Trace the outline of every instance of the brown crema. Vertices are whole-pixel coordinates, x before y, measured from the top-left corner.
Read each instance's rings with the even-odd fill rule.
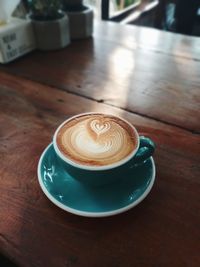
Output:
[[[78,164],[90,166],[104,166],[119,162],[131,154],[136,149],[138,144],[137,135],[134,129],[127,122],[120,118],[115,116],[97,113],[93,114],[83,114],[67,121],[59,130],[56,137],[57,146],[61,153],[68,159]]]

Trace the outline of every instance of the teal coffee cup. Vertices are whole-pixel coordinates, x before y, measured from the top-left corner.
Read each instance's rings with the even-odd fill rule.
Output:
[[[57,156],[58,162],[67,173],[80,182],[88,186],[100,186],[116,182],[128,175],[130,176],[130,172],[139,165],[141,165],[154,154],[155,147],[154,143],[150,138],[139,135],[136,129],[132,124],[120,117],[108,114],[100,113],[83,113],[72,117],[63,122],[57,129],[53,137],[53,145]]]

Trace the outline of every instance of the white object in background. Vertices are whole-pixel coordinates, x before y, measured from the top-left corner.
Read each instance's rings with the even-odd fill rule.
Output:
[[[64,12],[61,18],[53,20],[43,21],[32,19],[32,23],[35,35],[36,43],[37,48],[41,50],[47,51],[48,50],[57,50],[66,47],[70,42],[70,36],[69,21],[68,17]]]
[[[36,48],[35,39],[32,25],[31,21],[27,19],[11,18],[9,23],[8,24],[0,25],[0,63],[7,63],[31,51]]]
[[[70,32],[70,36],[72,40],[86,38],[92,36],[93,32],[93,10],[91,7],[87,6],[85,6],[85,9],[81,11],[67,11],[66,14],[67,14],[69,18]]]
[[[17,6],[19,4],[20,0],[0,0],[0,24],[7,23],[10,19],[13,12]]]

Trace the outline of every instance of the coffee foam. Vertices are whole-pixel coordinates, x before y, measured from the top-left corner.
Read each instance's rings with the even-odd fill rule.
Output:
[[[58,148],[64,156],[75,162],[83,165],[96,166],[103,166],[107,165],[112,164],[121,160],[128,156],[137,146],[137,139],[136,134],[132,127],[127,123],[119,118],[110,115],[98,114],[88,114],[73,118],[65,123],[57,133],[56,141]]]

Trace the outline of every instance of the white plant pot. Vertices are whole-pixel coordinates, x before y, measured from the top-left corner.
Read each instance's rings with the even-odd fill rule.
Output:
[[[72,40],[86,38],[91,36],[93,32],[93,9],[90,7],[85,7],[85,10],[81,11],[69,12],[67,10],[66,14],[67,14],[69,18],[70,30],[70,35]]]
[[[55,50],[63,48],[67,46],[70,42],[70,37],[69,20],[66,14],[64,14],[60,19],[44,21],[36,20],[32,19],[33,26],[36,40],[36,45],[39,50]]]

